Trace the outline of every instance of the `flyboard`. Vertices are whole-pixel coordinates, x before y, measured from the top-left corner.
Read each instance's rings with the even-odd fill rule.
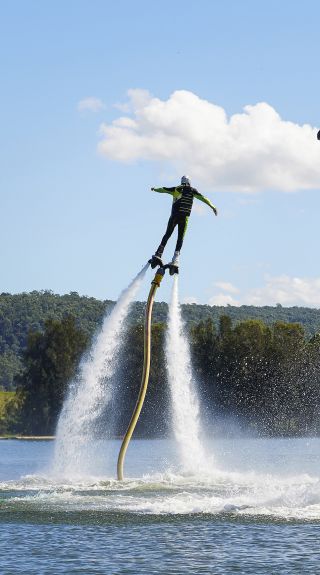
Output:
[[[151,285],[146,307],[144,327],[144,363],[139,395],[129,424],[121,445],[117,463],[117,479],[122,481],[124,477],[123,473],[124,461],[127,449],[135,428],[141,412],[146,394],[149,380],[151,355],[151,324],[153,305],[156,292],[159,287],[167,269],[171,275],[178,273],[178,267],[171,264],[163,265],[161,259],[154,256],[149,261],[153,269],[159,265]]]

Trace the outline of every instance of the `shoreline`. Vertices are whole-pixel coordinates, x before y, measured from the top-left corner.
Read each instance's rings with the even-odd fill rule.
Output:
[[[31,440],[29,441],[36,440],[55,440],[55,436],[34,436],[12,435],[9,435],[5,436],[0,436],[0,440]]]
[[[255,440],[259,439],[263,440],[274,439],[278,440],[289,439],[287,440],[296,439],[320,439],[320,435],[297,435],[299,434],[291,435],[242,435],[238,436],[218,434],[219,435],[215,435],[215,439],[220,440],[229,440],[233,441],[237,439]],[[39,436],[35,435],[16,435],[0,435],[0,440],[10,440],[33,441],[55,441],[56,436],[43,435]],[[131,439],[138,441],[153,440],[167,440],[174,439],[171,437],[152,437],[148,436],[144,437],[139,436]],[[107,440],[118,441],[122,441],[124,437],[120,436],[110,437]]]

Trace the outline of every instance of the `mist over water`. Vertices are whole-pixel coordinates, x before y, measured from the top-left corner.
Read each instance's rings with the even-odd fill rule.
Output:
[[[105,318],[101,329],[95,338],[90,351],[81,362],[78,375],[72,382],[58,422],[53,461],[51,472],[55,476],[70,480],[98,476],[103,473],[104,467],[98,440],[100,417],[115,394],[121,347],[125,337],[125,323],[130,307],[142,282],[148,265],[143,269],[123,292],[111,313]],[[210,467],[200,436],[200,407],[193,379],[190,350],[181,315],[178,292],[178,275],[173,278],[172,298],[169,308],[169,317],[166,341],[167,368],[172,400],[172,417],[179,467],[183,473],[192,474],[208,471]],[[104,429],[104,436],[112,430]]]
[[[191,474],[176,468],[176,443],[168,440],[133,440],[131,447],[132,455],[128,462],[128,477],[123,481],[115,480],[116,460],[121,441],[100,440],[96,445],[96,457],[101,463],[100,469],[95,467],[91,476],[71,477],[56,476],[44,471],[43,463],[51,458],[51,445],[43,442],[28,442],[0,443],[1,459],[4,464],[0,476],[0,516],[17,513],[23,517],[26,513],[36,517],[38,513],[51,518],[57,514],[81,513],[84,517],[102,513],[106,520],[116,512],[129,517],[133,515],[174,516],[225,515],[255,519],[265,517],[274,519],[320,521],[320,484],[319,475],[320,453],[320,440],[296,439],[245,439],[232,441],[219,439],[209,443],[208,449],[215,452],[216,468],[210,471],[198,469]]]
[[[169,310],[169,317],[166,341],[166,353],[168,377],[171,392],[173,420],[173,427],[175,438],[178,444],[182,467],[185,472],[193,473],[208,470],[209,464],[201,439],[200,416],[200,408],[193,377],[189,344],[182,319],[179,301],[179,292],[178,275],[174,275],[171,299]]]
[[[52,469],[54,473],[67,477],[82,476],[96,469],[96,443],[97,423],[101,414],[112,398],[113,391],[112,380],[118,365],[120,349],[124,338],[125,321],[127,317],[131,303],[133,302],[142,282],[149,264],[147,264],[122,293],[111,313],[105,317],[101,330],[96,336],[89,353],[82,360],[79,369],[79,375],[71,383],[67,398],[64,403],[57,427],[54,457]]]

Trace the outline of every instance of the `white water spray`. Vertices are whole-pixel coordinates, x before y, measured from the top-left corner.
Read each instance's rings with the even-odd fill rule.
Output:
[[[178,297],[178,276],[175,274],[172,292],[171,302],[169,308],[169,319],[166,340],[166,350],[168,377],[171,392],[174,428],[174,434],[180,448],[182,464],[185,471],[195,473],[208,469],[208,462],[200,438],[200,412],[199,403],[193,381],[190,351],[189,344],[184,329]]]
[[[54,473],[68,477],[72,477],[87,474],[94,474],[97,469],[97,463],[95,459],[95,434],[97,420],[111,399],[113,391],[110,381],[114,374],[118,363],[120,348],[123,340],[124,324],[130,305],[133,301],[141,284],[149,264],[147,264],[120,296],[110,315],[105,318],[101,329],[95,339],[90,352],[83,359],[80,365],[79,376],[71,383],[68,395],[64,403],[57,427],[53,469]]]

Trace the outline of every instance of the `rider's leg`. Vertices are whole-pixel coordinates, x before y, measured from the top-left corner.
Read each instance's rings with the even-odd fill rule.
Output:
[[[172,234],[177,223],[176,219],[172,216],[170,216],[165,234],[162,239],[160,244],[157,250],[156,251],[155,255],[161,258],[162,255],[165,247],[168,241]]]

